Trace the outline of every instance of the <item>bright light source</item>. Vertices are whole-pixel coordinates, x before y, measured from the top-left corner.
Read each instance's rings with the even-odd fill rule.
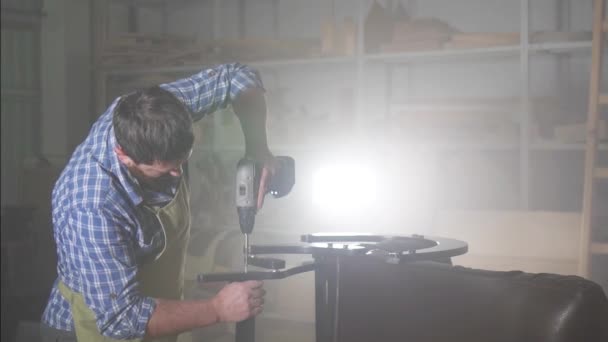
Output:
[[[365,214],[361,211],[367,211],[373,207],[377,200],[378,190],[378,184],[375,175],[370,168],[363,165],[351,164],[344,164],[342,165],[330,166],[318,170],[313,176],[313,180],[312,199],[314,204],[331,213],[342,215]]]

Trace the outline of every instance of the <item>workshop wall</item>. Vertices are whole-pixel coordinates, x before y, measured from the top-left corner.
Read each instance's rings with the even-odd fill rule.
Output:
[[[419,233],[457,237],[470,243],[471,253],[456,259],[456,263],[466,266],[505,270],[546,271],[567,274],[576,272],[578,215],[571,213],[527,213],[515,211],[519,197],[516,180],[512,176],[518,169],[504,167],[507,159],[497,161],[483,155],[452,155],[445,160],[461,159],[461,164],[451,164],[445,167],[464,176],[476,175],[474,184],[445,179],[436,186],[469,195],[467,188],[481,194],[475,200],[458,197],[433,198],[435,202],[399,203],[403,209],[384,216],[374,213],[362,213],[355,226],[323,216],[311,204],[307,181],[318,160],[300,151],[278,151],[296,156],[299,170],[298,184],[288,199],[276,201],[270,199],[258,217],[254,242],[269,242],[272,237],[296,242],[298,234],[331,229],[345,231],[359,228],[367,231],[404,234]],[[42,154],[59,169],[90,128],[90,124],[100,113],[91,110],[92,79],[91,74],[89,0],[46,0],[44,4],[47,15],[43,22],[42,57]],[[305,65],[295,70],[284,69],[279,72],[261,69],[268,92],[273,120],[294,122],[290,131],[279,125],[271,133],[271,144],[278,145],[287,141],[318,142],[318,137],[334,134],[334,141],[348,142],[348,130],[338,124],[339,118],[353,115],[352,106],[354,77],[352,67],[338,65],[329,72]],[[406,99],[459,98],[515,98],[519,96],[518,61],[512,59],[464,60],[451,65],[437,63],[423,64],[395,71],[392,91]],[[194,215],[192,262],[199,262],[213,242],[218,242],[217,250],[238,251],[241,245],[232,204],[232,178],[228,177],[240,153],[209,155],[201,152],[194,155],[191,169],[205,174],[200,182],[193,182],[193,206],[199,206]],[[517,32],[519,28],[519,1],[469,0],[462,1],[426,0],[422,1],[404,1],[412,15],[442,19],[461,30],[469,32]],[[138,23],[144,32],[160,32],[164,24],[171,33],[190,33],[204,40],[214,37],[235,38],[239,36],[237,1],[221,1],[219,12],[223,20],[212,25],[211,1],[203,1],[199,4],[175,5],[166,24],[156,11],[141,9]],[[575,96],[561,98],[566,102],[583,97],[587,88],[589,57],[572,57],[565,77],[569,83],[568,89],[560,89],[555,70],[559,67],[556,60],[532,58],[533,70],[530,86],[534,96],[539,98],[565,91]],[[277,25],[280,37],[318,38],[323,22],[331,11],[330,0],[281,0]],[[309,323],[313,315],[311,278],[305,275],[279,284],[271,284],[268,316]],[[364,91],[364,114],[367,125],[372,126],[386,113],[385,76],[380,68],[370,67],[366,77],[369,84]],[[246,1],[245,30],[248,37],[273,37],[272,0]],[[557,9],[553,0],[531,0],[531,31],[555,29]],[[589,30],[591,1],[571,1],[570,25],[572,30]],[[127,32],[127,15],[124,6],[112,6],[110,32]],[[336,18],[357,17],[357,9],[350,0],[335,0]],[[510,210],[501,212],[441,211],[437,203],[450,207],[455,203],[466,209],[487,205]],[[224,254],[219,265],[203,265],[217,269],[234,266],[238,260],[232,260]],[[33,187],[31,197],[48,198],[48,187]],[[327,119],[322,127],[311,125],[312,118]],[[501,193],[505,201],[492,202],[491,193]],[[546,115],[559,105],[542,108],[541,113]],[[562,193],[554,188],[551,196],[557,201]],[[218,234],[222,231],[231,231],[224,238],[222,245]],[[191,264],[192,272],[200,271],[201,264]],[[573,206],[560,202],[553,204],[555,208]],[[517,111],[512,111],[511,121],[518,121]],[[307,133],[304,138],[294,138],[301,132]],[[32,177],[41,177],[39,173],[31,171]],[[543,237],[551,237],[551,243],[546,243]],[[472,11],[479,15],[471,21]],[[542,179],[550,177],[538,171]]]
[[[92,116],[90,110],[91,73],[88,1],[74,0],[50,0],[6,1],[2,0],[2,249],[2,341],[14,341],[18,322],[38,322],[56,276],[56,253],[52,235],[50,208],[51,189],[62,167],[74,148],[88,132]],[[16,14],[26,18],[31,12],[33,19],[40,10],[45,14],[39,18],[41,27],[21,30],[17,24],[17,30],[5,24],[5,8],[8,12],[7,19]],[[32,341],[33,339],[21,336],[22,340]]]
[[[86,135],[93,121],[99,114],[91,113],[91,94],[92,90],[91,67],[90,24],[89,2],[76,0],[45,0],[44,5],[44,10],[47,14],[42,25],[42,107],[42,154],[54,163],[62,166],[74,149]]]

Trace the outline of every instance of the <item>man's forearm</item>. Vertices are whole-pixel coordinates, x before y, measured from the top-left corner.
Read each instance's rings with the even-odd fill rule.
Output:
[[[177,334],[197,328],[211,325],[219,321],[219,317],[211,301],[197,300],[182,301],[176,300],[156,299],[157,305],[148,323],[146,331],[146,337],[151,338]]]
[[[234,101],[233,106],[234,111],[240,121],[245,141],[247,154],[258,157],[265,157],[270,154],[267,143],[266,122],[267,108],[263,89],[257,88],[252,88],[240,94],[238,98]]]

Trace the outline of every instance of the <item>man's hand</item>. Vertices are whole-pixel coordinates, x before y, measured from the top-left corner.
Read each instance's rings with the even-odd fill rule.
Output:
[[[262,312],[263,308],[265,291],[262,287],[263,283],[259,281],[247,281],[245,282],[237,282],[226,285],[211,301],[212,304],[216,311],[219,322],[238,322],[257,315]]]
[[[268,186],[270,182],[270,178],[274,175],[276,171],[279,166],[277,159],[271,155],[263,160],[264,166],[262,172],[258,194],[257,203],[257,210],[259,210],[263,207],[265,196],[268,190]]]

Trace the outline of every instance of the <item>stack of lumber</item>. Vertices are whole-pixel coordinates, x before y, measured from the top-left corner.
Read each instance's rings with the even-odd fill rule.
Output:
[[[381,46],[381,51],[387,53],[412,51],[427,50],[435,50],[443,48],[443,45],[450,40],[452,35],[456,30],[446,23],[438,19],[432,18],[419,18],[410,20],[395,22],[393,28],[392,40],[388,43]]]
[[[262,38],[251,38],[215,41],[198,43],[192,38],[177,36],[131,33],[122,33],[112,36],[105,44],[101,62],[102,66],[160,66],[183,65],[195,65],[217,63],[224,61],[255,61],[271,59],[304,58],[320,55],[320,45],[318,40],[282,40]]]
[[[195,42],[193,38],[171,35],[165,35],[138,33],[121,33],[112,35],[104,44],[103,53],[101,59],[101,64],[108,66],[133,65],[159,65],[166,64],[172,55],[191,49]]]
[[[320,55],[325,57],[338,56],[350,56],[354,55],[356,46],[356,25],[352,17],[346,17],[344,21],[341,25],[336,25],[334,17],[324,21],[321,27],[321,45]]]
[[[582,143],[586,141],[587,133],[587,123],[574,123],[576,124],[561,125],[554,127],[554,133],[555,139],[561,142],[566,143]],[[608,140],[608,123],[604,120],[600,120],[598,123],[598,137],[600,141],[604,141]]]
[[[220,40],[208,43],[209,49],[212,53],[209,57],[215,60],[248,61],[256,61],[274,59],[303,58],[307,58],[319,53],[320,48],[319,41],[315,39],[297,39],[283,40],[263,38],[253,38],[249,38],[230,40]]]
[[[445,44],[445,48],[452,49],[482,48],[487,47],[509,45],[513,45],[518,44],[520,39],[519,34],[515,32],[499,33],[494,32],[490,33],[479,32],[477,33],[456,33],[452,35],[450,41]]]
[[[553,31],[539,31],[531,34],[530,39],[530,43],[538,43],[559,42],[582,41],[590,41],[592,37],[591,31],[577,31],[573,32]]]

